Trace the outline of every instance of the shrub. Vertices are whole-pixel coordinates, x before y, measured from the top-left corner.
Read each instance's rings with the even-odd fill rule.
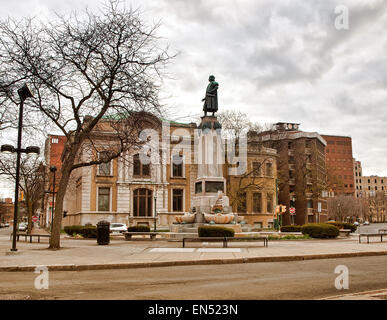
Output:
[[[344,222],[328,222],[326,223],[331,224],[339,228],[340,229],[349,229],[352,231],[350,232],[355,232],[357,228],[357,226],[353,224]]]
[[[280,230],[282,231],[280,232],[301,232],[301,226],[297,225],[285,225],[287,226],[282,226]]]
[[[97,238],[97,230],[96,226],[89,225],[87,226],[74,225],[72,226],[66,226],[65,225],[64,230],[68,235],[72,236],[75,234],[79,234],[83,236],[81,237],[88,238]]]
[[[322,224],[312,223],[311,224],[307,224],[302,226],[301,228],[301,232],[305,235],[306,234],[313,238],[336,238],[339,234],[339,229],[335,226],[334,225],[321,223]]]
[[[198,228],[198,233],[199,237],[234,237],[234,230],[230,228],[214,226],[202,226]]]
[[[138,226],[134,226],[128,227],[128,232],[150,232],[150,227],[145,225],[136,225]]]

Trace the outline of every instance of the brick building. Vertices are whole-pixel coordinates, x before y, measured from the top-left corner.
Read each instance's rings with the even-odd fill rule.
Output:
[[[322,222],[327,220],[327,205],[325,196],[326,186],[325,151],[326,142],[317,132],[306,132],[299,130],[299,124],[291,123],[284,123],[280,122],[275,124],[273,130],[257,133],[257,136],[261,138],[265,146],[277,150],[278,156],[277,168],[278,174],[277,180],[278,190],[278,198],[279,204],[286,205],[287,209],[285,214],[283,214],[283,225],[294,224],[301,225],[310,222]],[[294,208],[296,213],[290,213],[289,208]]]
[[[12,198],[6,198],[4,199],[0,199],[0,223],[11,223],[13,220],[14,208],[14,204],[12,200]]]
[[[62,163],[61,158],[64,148],[65,144],[67,140],[65,136],[57,135],[53,135],[49,134],[45,142],[45,151],[44,153],[46,162],[45,171],[45,188],[44,207],[41,214],[40,221],[40,225],[46,227],[50,225],[52,220],[52,206],[55,205],[55,196],[54,199],[54,204],[53,201],[52,193],[53,191],[53,182],[54,174],[50,170],[50,166],[55,166],[57,169],[55,173],[55,192],[59,184],[60,178],[60,172]]]
[[[322,135],[322,138],[327,142],[326,151],[326,163],[328,182],[328,190],[331,195],[355,195],[355,189],[354,172],[352,148],[352,141],[351,137],[330,135]]]

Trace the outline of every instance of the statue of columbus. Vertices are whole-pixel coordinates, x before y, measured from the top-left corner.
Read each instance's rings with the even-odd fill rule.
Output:
[[[211,75],[209,77],[209,82],[210,82],[207,87],[206,92],[205,98],[201,99],[204,101],[203,110],[205,114],[203,115],[207,116],[207,112],[212,112],[214,117],[214,113],[218,110],[218,103],[217,92],[219,85],[215,80],[215,76]]]

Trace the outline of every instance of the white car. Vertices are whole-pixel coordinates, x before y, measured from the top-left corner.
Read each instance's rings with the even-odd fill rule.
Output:
[[[359,226],[359,222],[355,221],[353,224],[356,226]]]
[[[368,225],[371,224],[367,221],[366,221],[362,224],[364,225]]]
[[[22,223],[19,223],[18,227],[18,231],[26,231],[28,226],[28,224],[24,222],[20,222]]]
[[[117,232],[121,233],[126,232],[128,228],[125,224],[119,223],[111,223],[110,226],[110,232]]]

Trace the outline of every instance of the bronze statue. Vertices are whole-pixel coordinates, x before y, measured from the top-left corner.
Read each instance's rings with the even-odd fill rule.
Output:
[[[218,109],[218,103],[217,92],[219,85],[215,80],[215,76],[211,75],[209,77],[209,83],[206,90],[206,97],[201,100],[204,101],[203,111],[205,112],[205,116],[207,116],[207,112],[212,112],[212,116],[214,116],[214,114]]]

